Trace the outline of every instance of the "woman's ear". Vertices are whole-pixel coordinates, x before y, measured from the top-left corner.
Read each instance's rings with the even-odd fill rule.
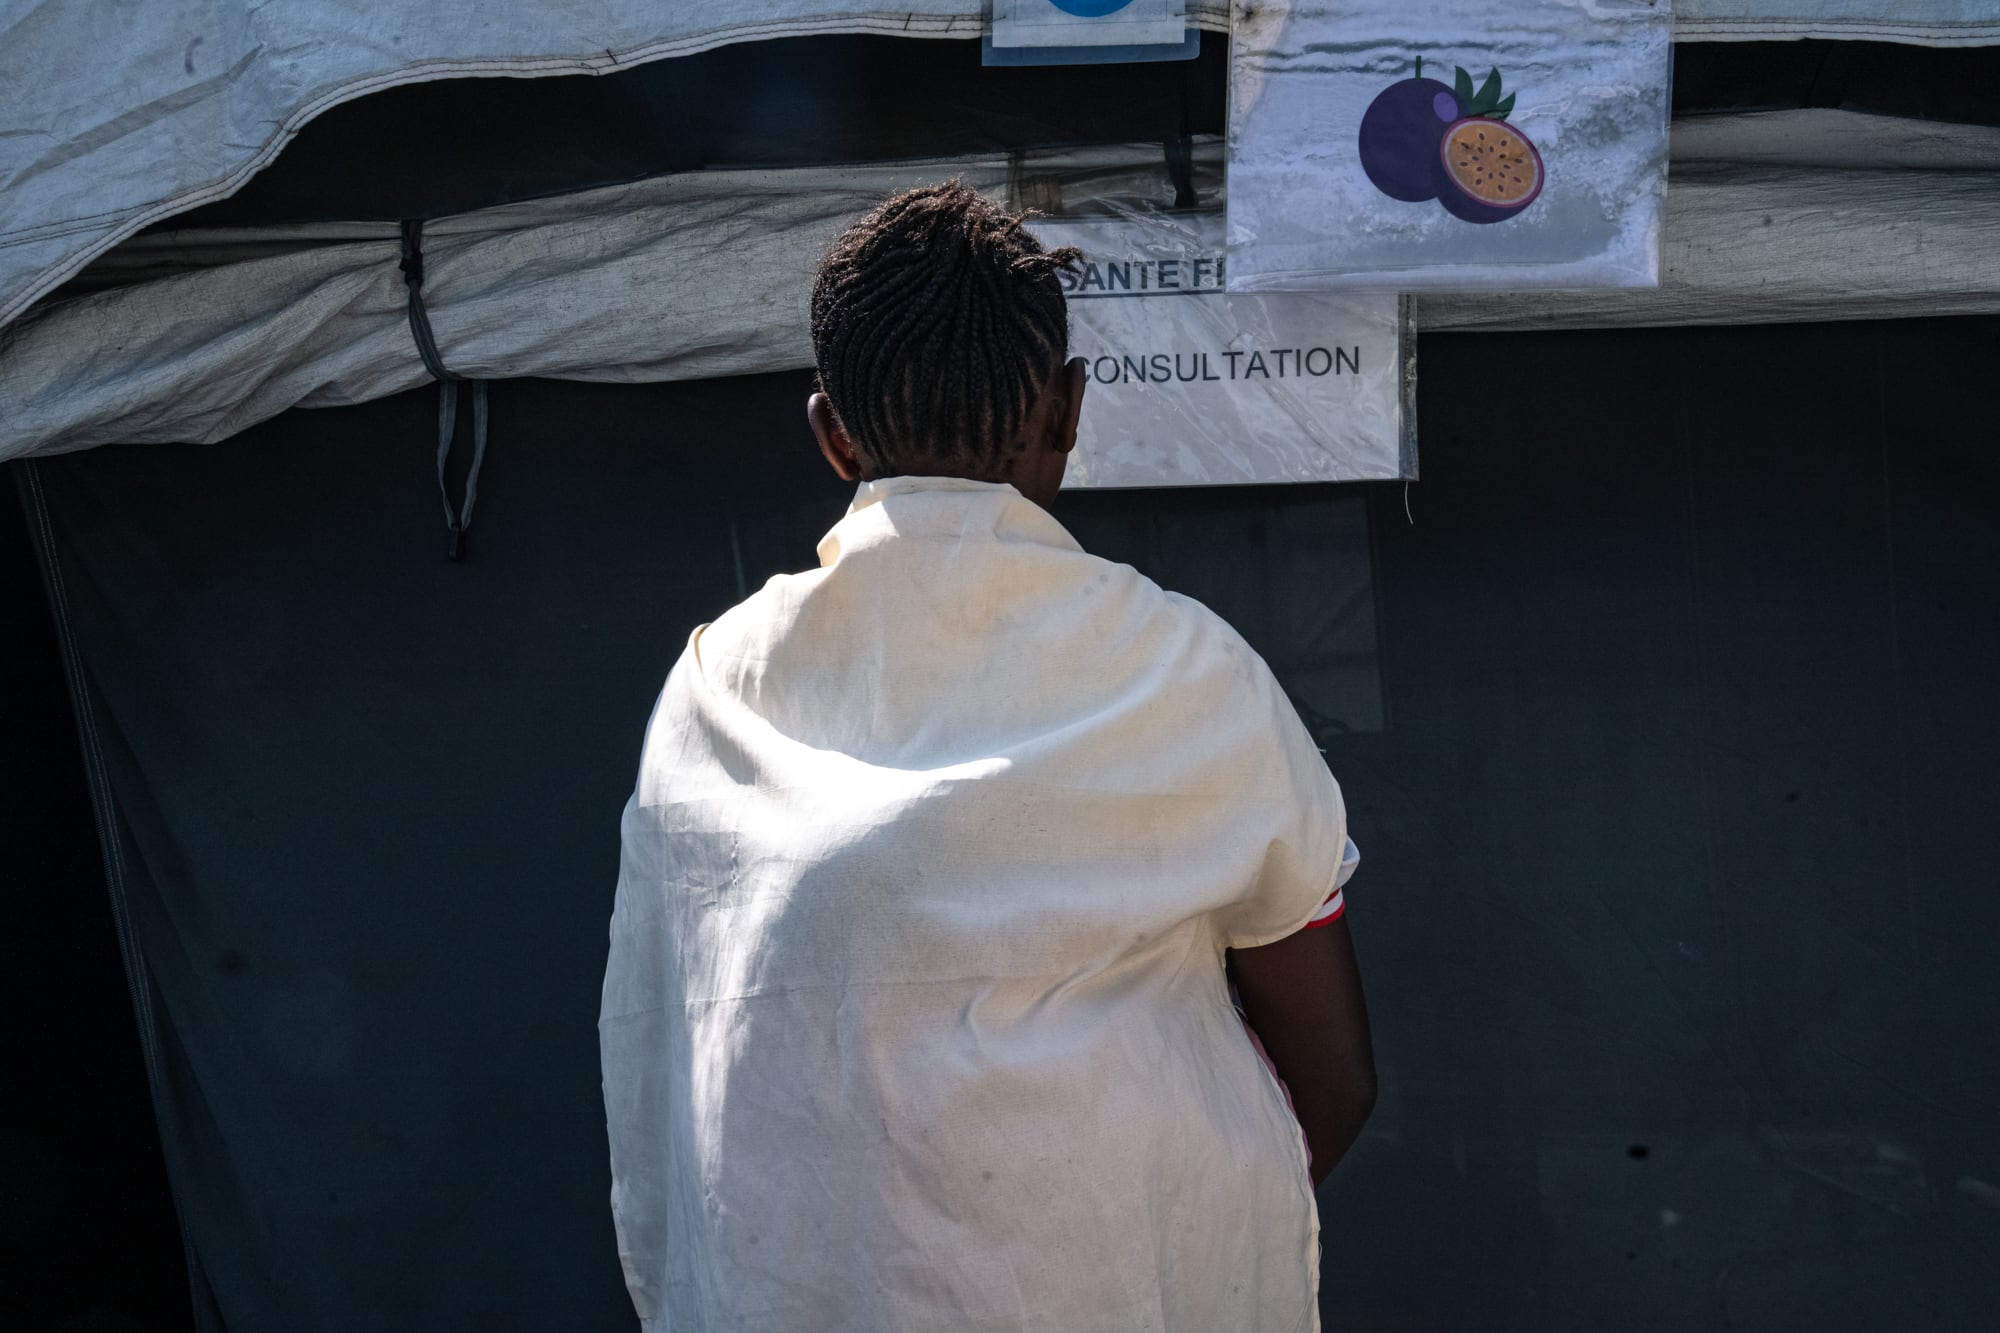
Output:
[[[1066,454],[1073,450],[1077,441],[1081,413],[1088,379],[1086,358],[1078,356],[1070,359],[1059,373],[1065,392],[1065,401],[1058,422],[1058,434],[1053,442],[1058,452]]]
[[[824,392],[815,392],[808,398],[807,411],[808,421],[823,455],[842,481],[853,482],[862,480],[862,466],[852,443],[833,411],[830,401]]]

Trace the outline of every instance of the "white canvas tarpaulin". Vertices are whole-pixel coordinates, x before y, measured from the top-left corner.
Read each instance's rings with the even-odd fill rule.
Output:
[[[1674,124],[1661,256],[1661,286],[1651,289],[1537,293],[1427,294],[1417,297],[1418,327],[1503,330],[1850,320],[1978,314],[2000,311],[2000,128],[1937,123],[1820,109],[1687,118]]]
[[[983,0],[769,0],[751,7],[736,0],[492,0],[475,6],[436,0],[161,0],[113,6],[98,0],[0,0],[0,325],[5,325],[104,251],[153,223],[230,195],[270,162],[309,120],[344,101],[403,84],[457,77],[599,74],[740,41],[820,33],[976,38],[986,27]],[[2000,41],[2000,18],[1989,0],[1847,0],[1833,7],[1783,0],[1681,0],[1676,36],[1755,39],[1801,36],[1844,36],[1950,45]],[[1228,0],[1186,0],[1187,25],[1216,32],[1229,29]]]
[[[1972,46],[2000,42],[2000,7],[1991,0],[1675,0],[1675,40],[1761,41],[1806,39],[1886,41],[1935,46]]]
[[[616,382],[717,377],[811,364],[805,295],[816,259],[842,226],[897,189],[962,172],[977,188],[1005,190],[1006,162],[830,170],[689,173],[438,220],[426,228],[424,297],[445,365],[468,378],[538,376]],[[115,442],[214,442],[294,406],[333,406],[373,400],[428,380],[411,339],[396,227],[386,224],[338,225],[191,237],[213,255],[242,243],[256,250],[284,240],[295,248],[64,302],[18,326],[0,355],[0,433],[64,450]],[[0,442],[0,458],[21,449]]]
[[[988,162],[687,174],[502,207],[437,221],[426,231],[426,300],[445,364],[463,375],[621,381],[689,379],[809,366],[804,294],[820,250],[842,225],[895,188],[962,170],[979,189],[1007,193],[1009,163]],[[1692,119],[1676,125],[1661,286],[1658,290],[1420,297],[1419,329],[1519,329],[1878,318],[2000,311],[2000,130],[1813,110]],[[427,382],[410,337],[395,229],[383,223],[151,234],[106,257],[103,268],[149,279],[60,302],[0,335],[0,459],[119,443],[215,442],[294,406],[334,406],[380,398]],[[1035,169],[1089,176],[1096,169],[1158,174],[1156,145],[1036,158]],[[1059,212],[1059,201],[1038,195],[1025,201]]]
[[[452,77],[599,74],[735,42],[822,33],[868,33],[922,37],[978,37],[986,23],[980,0],[635,0],[487,0],[477,5],[438,0],[166,0],[114,5],[98,0],[0,0],[0,88],[6,91],[0,134],[0,325],[105,249],[154,222],[230,194],[271,161],[306,122],[341,102],[397,85]],[[1190,22],[1226,23],[1226,5],[1190,6]]]

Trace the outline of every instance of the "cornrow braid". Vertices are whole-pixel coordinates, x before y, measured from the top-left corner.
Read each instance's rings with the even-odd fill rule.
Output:
[[[847,230],[826,253],[814,282],[809,313],[820,386],[857,451],[876,475],[890,475],[916,460],[962,462],[973,467],[995,464],[1018,434],[1040,391],[1068,355],[1066,304],[1057,274],[1082,257],[1073,246],[1048,251],[1024,226],[1027,215],[1010,213],[957,179],[893,196]]]

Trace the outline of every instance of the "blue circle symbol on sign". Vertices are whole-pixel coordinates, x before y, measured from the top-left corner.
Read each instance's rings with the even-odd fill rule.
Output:
[[[1095,18],[1104,17],[1116,12],[1130,4],[1132,0],[1049,0],[1055,7],[1073,16],[1084,18]]]

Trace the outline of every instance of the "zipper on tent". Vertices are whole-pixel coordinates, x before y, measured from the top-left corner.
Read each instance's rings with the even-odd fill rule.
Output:
[[[476,499],[478,478],[486,450],[488,423],[488,381],[469,379],[448,369],[442,361],[421,292],[424,278],[421,219],[404,219],[401,224],[401,260],[399,266],[406,284],[408,322],[421,360],[439,384],[437,478],[449,536],[448,558],[455,562],[461,559],[464,532],[469,527]],[[460,504],[454,506],[448,482],[448,468],[456,427],[459,383],[471,383],[473,404],[473,451]]]

